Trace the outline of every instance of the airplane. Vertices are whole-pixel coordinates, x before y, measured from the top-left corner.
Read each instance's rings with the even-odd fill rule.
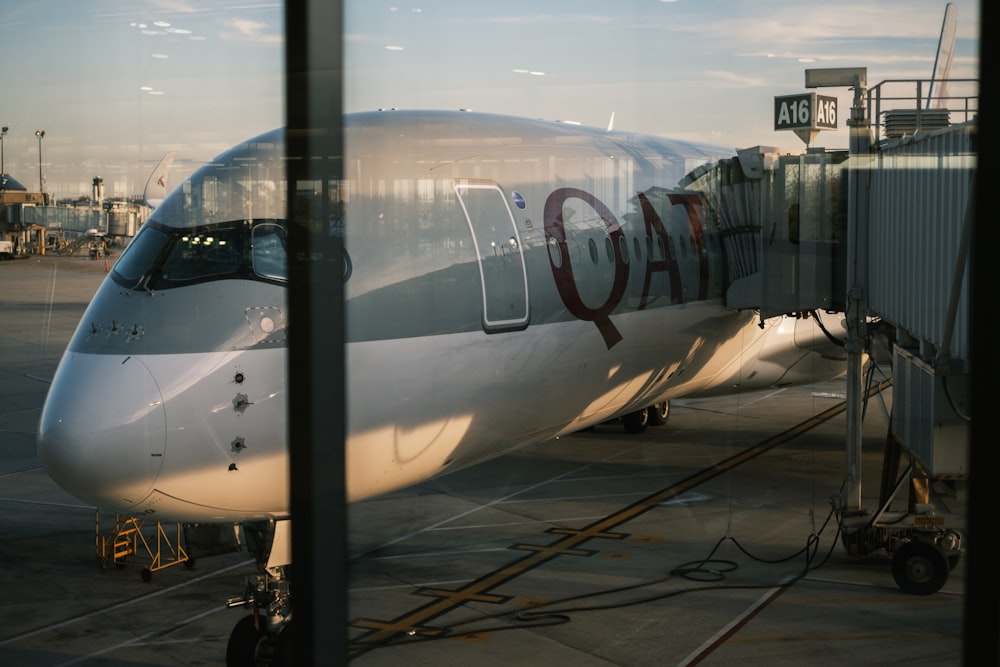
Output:
[[[329,233],[344,236],[346,483],[348,502],[368,499],[535,444],[621,417],[631,431],[666,419],[670,399],[824,381],[845,374],[845,356],[831,332],[843,332],[837,315],[817,313],[762,319],[757,311],[728,308],[724,296],[733,274],[710,190],[699,186],[699,166],[735,156],[731,150],[602,128],[465,111],[392,110],[344,115],[344,180],[331,189],[341,210],[329,223]],[[239,144],[196,171],[158,205],[96,292],[58,366],[39,422],[38,455],[49,475],[68,492],[102,509],[162,520],[243,528],[248,548],[257,558],[260,574],[231,605],[253,608],[232,630],[226,664],[249,665],[265,643],[276,656],[291,616],[289,462],[287,435],[287,313],[286,208],[292,195],[284,172],[284,129],[276,129]]]

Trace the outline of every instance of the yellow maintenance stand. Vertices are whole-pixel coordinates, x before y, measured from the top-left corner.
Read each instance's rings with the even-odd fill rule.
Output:
[[[113,527],[109,533],[102,533],[100,515],[99,511],[95,511],[95,545],[99,562],[103,568],[110,564],[118,568],[124,567],[133,556],[148,558],[150,563],[140,572],[142,580],[147,582],[151,580],[153,572],[182,563],[187,567],[193,567],[194,563],[181,545],[181,523],[175,524],[175,536],[172,542],[161,522],[155,522],[155,548],[142,532],[143,519],[135,516],[123,516],[116,513]]]

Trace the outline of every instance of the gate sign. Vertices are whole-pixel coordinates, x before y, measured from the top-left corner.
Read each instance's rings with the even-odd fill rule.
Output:
[[[833,96],[824,96],[814,92],[792,95],[775,97],[774,118],[774,130],[810,130],[837,129],[837,98]]]

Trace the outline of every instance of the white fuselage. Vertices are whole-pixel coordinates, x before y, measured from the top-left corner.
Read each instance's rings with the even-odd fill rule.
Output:
[[[349,501],[372,497],[675,397],[831,377],[840,368],[807,320],[759,327],[755,313],[724,308],[724,253],[700,192],[677,184],[695,165],[727,155],[701,147],[547,123],[463,113],[395,112],[347,117],[341,218],[331,221],[331,233],[345,234],[346,466]],[[284,219],[288,196],[281,161],[282,133],[277,131],[232,149],[176,190],[156,211],[98,291],[60,364],[41,419],[38,454],[52,477],[69,491],[99,507],[179,521],[239,521],[289,515]],[[317,410],[340,397],[314,397]]]

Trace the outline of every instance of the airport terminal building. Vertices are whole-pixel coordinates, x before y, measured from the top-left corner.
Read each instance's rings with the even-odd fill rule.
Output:
[[[0,256],[7,258],[50,252],[69,254],[90,248],[97,239],[102,247],[105,242],[113,246],[124,246],[137,231],[152,209],[140,202],[103,199],[103,180],[95,176],[93,198],[82,201],[54,204],[47,193],[32,192],[9,174],[0,174],[2,185],[0,189]]]

